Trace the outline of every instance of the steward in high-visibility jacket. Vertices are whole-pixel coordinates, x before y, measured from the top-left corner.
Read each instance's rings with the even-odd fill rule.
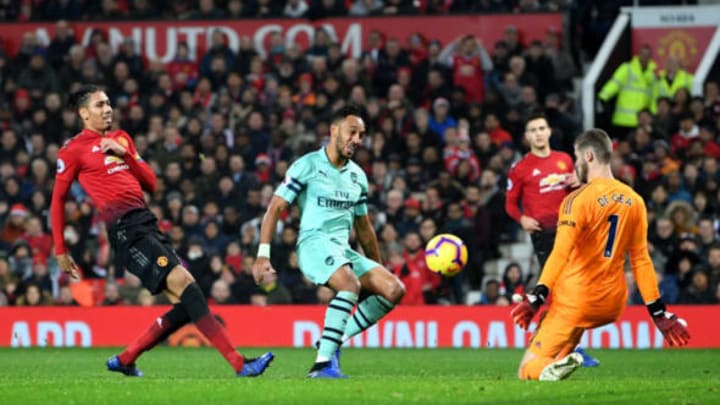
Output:
[[[656,79],[655,72],[657,66],[651,58],[651,51],[649,47],[642,47],[637,55],[633,57],[631,61],[621,64],[615,71],[612,78],[602,87],[599,96],[600,101],[607,102],[617,94],[618,98],[612,118],[612,124],[616,126],[635,128],[638,123],[637,115],[641,110],[650,108]]]
[[[694,78],[692,74],[680,67],[680,63],[678,57],[669,57],[666,62],[666,69],[660,71],[654,88],[652,105],[651,106],[651,111],[654,115],[657,111],[657,100],[662,97],[666,97],[672,100],[679,89],[684,88],[691,92]]]

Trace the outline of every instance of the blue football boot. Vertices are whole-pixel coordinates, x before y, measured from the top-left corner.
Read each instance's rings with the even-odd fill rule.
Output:
[[[596,359],[591,356],[583,349],[579,347],[575,348],[575,352],[580,354],[583,358],[582,367],[596,367],[600,365],[600,361]]]
[[[246,359],[241,371],[237,373],[237,376],[242,377],[255,377],[261,375],[267,368],[274,359],[274,355],[271,351],[256,358]]]
[[[121,363],[118,356],[116,355],[108,359],[106,363],[108,371],[120,372],[127,376],[134,377],[141,377],[144,375],[143,372],[136,368],[134,363],[126,366]]]
[[[348,376],[342,373],[339,367],[335,367],[334,362],[330,361],[328,362],[320,363],[316,363],[310,371],[306,377],[311,378],[342,379],[348,378]]]

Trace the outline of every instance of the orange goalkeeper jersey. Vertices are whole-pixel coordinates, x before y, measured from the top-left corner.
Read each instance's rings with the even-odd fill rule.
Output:
[[[552,252],[544,267],[539,283],[547,286],[552,293],[554,306],[578,326],[591,327],[612,321],[623,309],[628,296],[624,273],[625,261],[629,257],[636,282],[646,303],[656,300],[659,296],[656,274],[647,249],[647,221],[646,208],[643,199],[628,186],[615,179],[597,178],[567,196],[560,207],[557,232]]]

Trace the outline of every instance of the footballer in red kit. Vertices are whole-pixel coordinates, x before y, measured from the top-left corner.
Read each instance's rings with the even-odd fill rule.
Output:
[[[505,208],[509,216],[519,222],[524,230],[530,233],[541,270],[550,253],[554,239],[559,207],[567,194],[579,184],[575,172],[573,160],[568,154],[551,150],[549,141],[551,130],[543,115],[533,115],[527,120],[525,136],[531,148],[530,152],[511,168],[508,177]]]
[[[154,192],[156,179],[150,167],[142,162],[129,135],[120,129],[103,135],[90,129],[83,129],[78,135],[67,141],[58,154],[54,195],[63,198],[76,178],[88,193],[101,214],[102,220],[109,225],[131,210],[144,208],[146,206],[142,189]],[[101,145],[102,139],[111,139],[128,149],[123,157],[111,153],[104,153]],[[53,229],[64,229],[64,224],[53,223]],[[62,246],[62,240],[55,240],[55,246]],[[53,215],[53,221],[61,219],[61,215]]]
[[[50,209],[53,236],[58,267],[75,278],[79,277],[79,269],[65,247],[64,240],[65,216],[64,203],[72,184],[76,179],[92,199],[107,227],[108,237],[114,253],[116,269],[126,269],[141,279],[142,285],[154,294],[162,292],[173,305],[170,310],[155,320],[145,332],[121,353],[108,359],[106,365],[109,371],[119,372],[127,376],[139,377],[143,375],[134,362],[142,353],[151,349],[185,324],[193,322],[232,367],[238,377],[252,377],[262,374],[274,357],[271,352],[254,359],[245,359],[230,341],[223,327],[211,313],[202,291],[188,270],[184,268],[166,236],[159,230],[156,218],[145,203],[143,190],[154,192],[156,185],[156,174],[140,157],[130,136],[122,130],[111,131],[113,111],[107,94],[99,87],[86,85],[71,96],[71,103],[82,119],[83,129],[78,135],[68,141],[58,153],[56,180]]]

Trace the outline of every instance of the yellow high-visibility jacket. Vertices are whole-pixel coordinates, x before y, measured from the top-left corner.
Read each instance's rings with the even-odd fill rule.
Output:
[[[659,76],[654,87],[653,98],[651,107],[651,111],[654,115],[657,111],[657,100],[662,97],[667,97],[671,99],[674,97],[676,92],[681,88],[685,88],[691,93],[694,77],[694,76],[684,69],[680,69],[676,73],[671,83],[666,80],[667,74],[665,70],[660,71],[658,76]]]
[[[600,91],[599,98],[604,101],[608,101],[617,94],[618,98],[612,120],[613,125],[627,127],[637,127],[637,113],[642,110],[651,107],[652,97],[656,79],[655,73],[656,65],[654,61],[649,62],[645,70],[641,68],[639,59],[636,55],[630,62],[625,62],[618,67],[611,78]]]

